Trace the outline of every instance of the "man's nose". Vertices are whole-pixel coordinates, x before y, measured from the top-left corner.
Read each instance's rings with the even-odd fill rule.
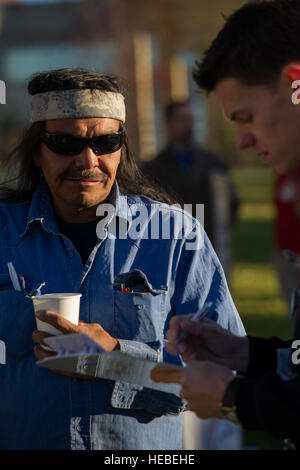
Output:
[[[249,147],[254,146],[255,142],[255,140],[254,136],[250,132],[243,129],[237,128],[236,135],[236,144],[238,149],[245,149]]]
[[[98,157],[88,145],[86,145],[82,152],[79,154],[75,156],[75,166],[79,168],[89,169],[94,168],[99,166],[99,164]]]

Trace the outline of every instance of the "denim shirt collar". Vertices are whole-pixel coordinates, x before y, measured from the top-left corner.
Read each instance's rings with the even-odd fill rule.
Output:
[[[43,229],[58,236],[60,233],[55,220],[53,205],[51,200],[49,188],[44,180],[42,180],[35,192],[31,201],[27,218],[25,230],[18,236],[22,237],[26,235],[30,229],[32,222],[39,221]],[[108,203],[113,205],[115,208],[115,212],[116,216],[129,220],[127,197],[126,195],[122,193],[116,180],[115,180],[113,184]]]

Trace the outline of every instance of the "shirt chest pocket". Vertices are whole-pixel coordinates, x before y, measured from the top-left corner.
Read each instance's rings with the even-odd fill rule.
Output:
[[[14,288],[11,280],[9,274],[0,274],[0,291],[11,290],[15,289]]]
[[[114,300],[114,315],[115,337],[122,339],[126,339],[148,343],[162,340],[165,320],[165,310],[166,296],[168,289],[166,286],[153,286],[149,281],[146,275],[141,271],[136,269],[130,272],[120,274],[115,278],[113,286]]]
[[[22,294],[29,296],[38,295],[42,294],[41,289],[45,286],[45,282],[33,282],[30,280],[26,279],[26,282],[24,276],[20,274],[17,274]],[[11,279],[9,274],[0,274],[0,291],[10,291],[15,290]],[[19,290],[14,292],[20,292]]]
[[[32,333],[36,328],[36,323],[34,313],[32,300],[25,296],[23,292],[15,291],[9,277],[5,278],[1,275],[0,280],[0,339],[5,342],[6,348],[7,361],[19,361],[28,354],[32,353],[33,348]]]

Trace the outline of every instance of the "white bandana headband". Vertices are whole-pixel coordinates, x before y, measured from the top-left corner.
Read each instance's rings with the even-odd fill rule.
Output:
[[[63,90],[40,93],[31,96],[31,102],[30,123],[54,119],[77,118],[86,118],[99,117],[110,118],[125,122],[125,108],[124,97],[121,93],[111,92],[107,92],[96,89],[86,89],[78,90]]]

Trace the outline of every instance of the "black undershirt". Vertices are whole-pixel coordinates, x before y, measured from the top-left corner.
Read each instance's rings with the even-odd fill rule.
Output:
[[[67,222],[63,220],[56,216],[57,225],[61,233],[70,239],[74,246],[78,252],[84,266],[92,250],[96,244],[98,240],[96,232],[96,227],[99,222],[100,218],[92,222],[80,223]]]

